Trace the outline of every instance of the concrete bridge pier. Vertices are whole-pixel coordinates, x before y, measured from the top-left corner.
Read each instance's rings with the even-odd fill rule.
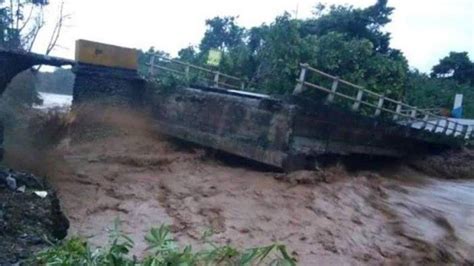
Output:
[[[138,67],[137,50],[105,44],[82,40],[76,41],[76,59],[77,63],[73,70],[76,75],[73,93],[73,104],[93,103],[99,100],[101,104],[112,105],[141,106],[145,85],[145,81],[139,76],[137,71]]]
[[[104,67],[79,63],[72,70],[76,74],[73,92],[73,105],[90,104],[95,102],[109,106],[141,106],[143,101],[143,95],[145,88],[145,81],[138,75],[136,71],[125,69]]]

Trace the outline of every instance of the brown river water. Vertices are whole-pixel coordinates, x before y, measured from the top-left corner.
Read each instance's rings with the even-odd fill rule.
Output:
[[[248,163],[221,159],[220,154],[211,154],[202,149],[184,144],[178,144],[145,129],[144,123],[129,118],[122,135],[74,143],[67,138],[39,162],[26,161],[25,153],[12,151],[7,156],[7,162],[17,169],[26,169],[47,177],[58,192],[63,209],[72,224],[68,235],[81,235],[95,245],[107,244],[107,230],[116,218],[123,221],[122,228],[135,242],[134,255],[142,256],[146,247],[144,236],[150,228],[165,224],[170,224],[176,240],[182,245],[191,244],[198,249],[207,247],[200,237],[210,229],[214,232],[211,240],[219,244],[229,244],[239,247],[261,246],[276,242],[285,244],[300,265],[460,264],[470,265],[474,264],[474,180],[450,180],[434,178],[401,163],[395,163],[389,167],[370,171],[347,171],[343,165],[337,164],[320,171],[301,171],[286,175],[252,166]]]

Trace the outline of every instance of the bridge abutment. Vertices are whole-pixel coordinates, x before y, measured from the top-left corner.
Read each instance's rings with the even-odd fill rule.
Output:
[[[72,71],[76,74],[73,92],[73,105],[88,104],[97,102],[97,103],[115,106],[126,106],[133,107],[142,105],[146,82],[133,70],[104,67],[78,63]]]

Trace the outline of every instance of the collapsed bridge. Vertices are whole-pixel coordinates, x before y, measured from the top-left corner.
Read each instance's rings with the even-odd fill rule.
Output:
[[[27,52],[26,51],[10,50],[2,49],[0,46],[0,95],[3,93],[7,86],[14,77],[21,72],[30,68],[37,65],[47,65],[54,66],[58,67],[66,65],[74,65],[75,61],[62,58],[55,57]]]
[[[376,156],[403,157],[411,154],[462,146],[473,134],[472,128],[376,93],[303,64],[293,95],[283,97],[254,93],[245,90],[245,83],[239,78],[183,62],[153,55],[147,64],[146,78],[138,76],[137,54],[136,50],[84,41],[78,41],[74,69],[76,76],[73,101],[75,105],[97,101],[103,104],[115,104],[139,107],[153,117],[153,127],[167,135],[233,154],[272,166],[289,170],[315,167],[319,157],[329,155],[351,155],[358,154]],[[154,80],[161,80],[170,77],[178,77],[185,85],[168,90],[157,89],[154,85]],[[303,94],[310,90],[316,91],[316,97],[308,97]],[[318,75],[318,84],[310,75]]]

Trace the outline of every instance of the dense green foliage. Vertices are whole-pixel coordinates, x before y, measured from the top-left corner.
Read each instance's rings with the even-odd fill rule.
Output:
[[[193,251],[191,246],[186,246],[183,250],[179,248],[173,239],[167,226],[152,229],[145,239],[148,245],[147,251],[147,255],[141,260],[129,256],[129,251],[133,248],[134,242],[119,230],[117,222],[110,235],[109,245],[104,248],[94,249],[85,241],[79,238],[72,238],[43,252],[39,253],[32,261],[33,264],[44,265],[58,265],[69,266],[82,265],[92,266],[99,265],[122,266],[142,265],[145,266],[174,265],[178,266],[193,265],[253,265],[261,263],[267,265],[295,265],[294,259],[289,256],[284,246],[280,245],[272,245],[264,247],[253,248],[240,251],[230,246],[225,246],[219,247],[208,241],[207,242],[211,248],[199,251]],[[210,235],[206,234],[204,240]]]
[[[434,66],[429,76],[417,71],[410,71],[406,87],[406,95],[407,101],[414,105],[427,108],[438,107],[444,108],[448,110],[452,109],[455,94],[459,93],[464,95],[464,116],[470,118],[474,118],[474,63],[469,58],[467,52],[458,53],[452,52],[447,56],[442,58],[438,64]]]
[[[432,70],[431,76],[433,77],[445,79],[450,79],[454,80],[460,84],[469,84],[470,86],[474,86],[474,62],[471,62],[467,52],[463,52],[459,53],[455,52],[451,52],[449,55],[440,60],[439,64],[435,65]]]
[[[187,47],[179,52],[179,59],[199,64],[205,63],[209,49],[219,49],[224,52],[219,70],[238,76],[244,76],[254,89],[271,93],[287,94],[292,91],[300,68],[299,64],[304,62],[322,70],[366,86],[373,90],[394,95],[399,98],[408,72],[408,64],[401,52],[389,47],[390,34],[382,32],[381,28],[390,21],[389,17],[393,9],[387,6],[387,1],[379,0],[376,4],[364,9],[360,9],[349,6],[336,6],[326,7],[322,5],[316,7],[313,18],[302,20],[293,18],[287,13],[278,17],[271,24],[247,29],[237,26],[234,17],[216,17],[206,21],[207,29],[201,42],[198,47]]]
[[[271,23],[248,29],[239,26],[234,17],[216,17],[205,21],[207,29],[199,45],[186,47],[178,52],[178,59],[200,65],[206,64],[208,54],[211,49],[219,49],[224,53],[219,67],[207,66],[213,69],[246,79],[249,88],[255,91],[278,94],[290,94],[294,88],[300,70],[299,63],[307,63],[314,67],[393,98],[407,101],[412,104],[427,108],[442,107],[450,109],[455,93],[465,94],[465,112],[467,116],[474,116],[474,99],[472,95],[473,77],[473,64],[465,52],[457,53],[453,52],[434,67],[431,76],[409,69],[407,61],[401,51],[390,47],[390,34],[382,30],[390,21],[390,16],[395,10],[387,5],[387,0],[376,0],[375,4],[366,8],[355,8],[351,6],[326,6],[319,4],[315,8],[313,17],[306,19],[296,19],[286,13],[278,17]],[[316,77],[309,76],[314,82]]]

